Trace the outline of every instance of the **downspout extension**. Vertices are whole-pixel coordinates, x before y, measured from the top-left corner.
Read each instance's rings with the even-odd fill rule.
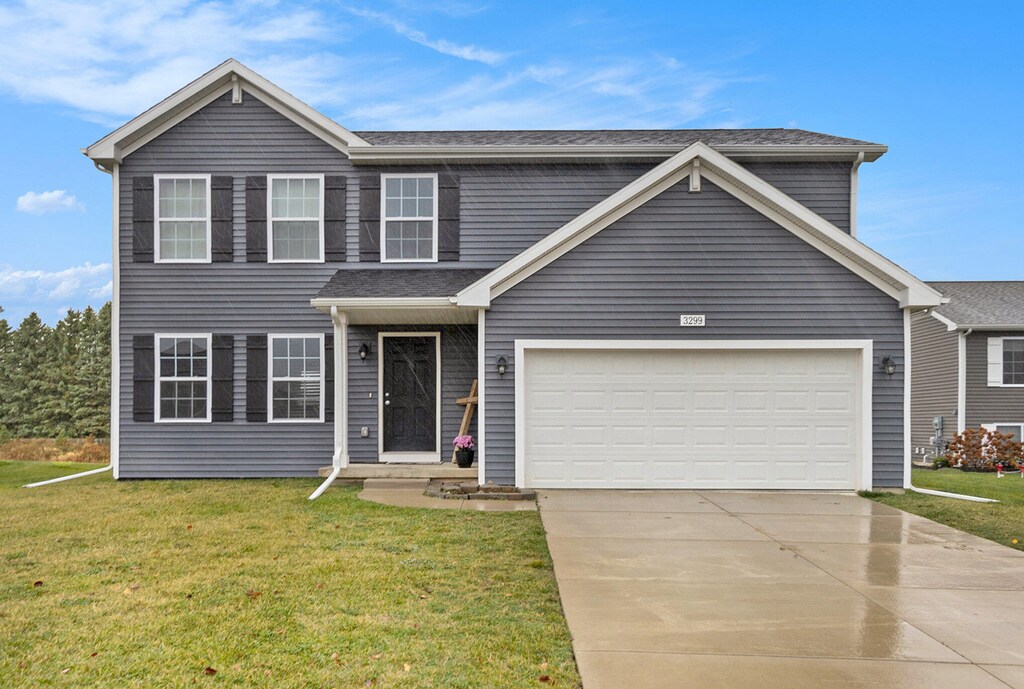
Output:
[[[100,468],[78,473],[43,481],[23,485],[24,488],[34,488],[57,483],[74,479],[97,474],[111,470],[112,466],[108,464],[107,466]]]

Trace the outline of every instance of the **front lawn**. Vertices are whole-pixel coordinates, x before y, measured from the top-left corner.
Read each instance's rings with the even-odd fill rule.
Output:
[[[1018,473],[996,479],[996,473],[975,473],[946,468],[936,471],[913,469],[912,484],[919,488],[925,488],[1000,500],[1000,503],[978,503],[908,492],[903,495],[876,493],[867,494],[872,499],[1014,548],[1024,550],[1024,481]]]
[[[31,490],[18,486],[96,466],[0,461],[0,685],[87,687],[479,687],[580,686],[539,517],[536,513],[481,513],[393,508],[357,500],[355,487],[333,487],[314,503],[306,499],[318,481],[301,479],[113,482],[109,473]]]

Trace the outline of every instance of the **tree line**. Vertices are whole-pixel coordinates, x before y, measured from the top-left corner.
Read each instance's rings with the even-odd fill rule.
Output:
[[[109,437],[111,349],[110,345],[111,303],[107,303],[98,310],[88,307],[81,311],[69,309],[65,317],[51,328],[34,311],[14,330],[5,319],[0,318],[0,438]]]

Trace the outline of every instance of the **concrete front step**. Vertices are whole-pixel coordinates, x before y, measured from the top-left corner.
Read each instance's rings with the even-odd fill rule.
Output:
[[[449,462],[436,464],[352,464],[342,469],[339,475],[338,479],[455,479],[476,480],[478,476],[478,470],[476,466],[468,468],[461,468]],[[333,471],[331,466],[319,468],[319,477],[326,477]]]

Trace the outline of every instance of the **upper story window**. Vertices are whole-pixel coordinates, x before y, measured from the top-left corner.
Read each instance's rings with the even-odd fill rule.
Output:
[[[191,334],[160,334],[156,336],[157,376],[156,405],[158,421],[211,421],[210,397],[211,393],[210,358],[210,336]]]
[[[382,250],[381,261],[386,262],[436,262],[438,241],[437,186],[437,176],[420,174],[382,175]]]
[[[324,262],[323,221],[324,214],[323,197],[323,176],[276,176],[272,175],[268,177],[269,187],[268,240],[269,262]]]
[[[1004,385],[1024,385],[1024,338],[1003,338],[1002,343],[1003,350],[1002,365],[1002,379]]]
[[[269,335],[270,372],[270,421],[324,421],[323,406],[324,380],[322,363],[324,352],[324,340],[322,335]]]
[[[211,262],[210,219],[210,177],[198,175],[156,176],[154,181],[157,201],[155,223],[157,236],[154,260],[160,262]]]

